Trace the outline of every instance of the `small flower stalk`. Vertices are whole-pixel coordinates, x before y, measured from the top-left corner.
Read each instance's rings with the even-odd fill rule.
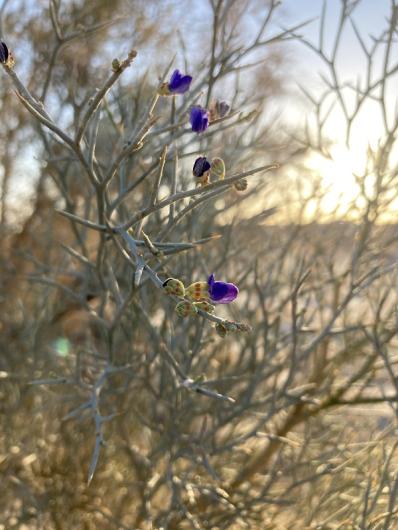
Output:
[[[175,307],[175,312],[182,318],[196,316],[199,312],[203,312],[212,315],[215,311],[217,304],[228,304],[234,301],[237,297],[239,293],[238,287],[233,283],[221,281],[216,281],[214,274],[210,274],[207,281],[201,281],[195,282],[186,287],[180,279],[170,277],[163,282],[163,289],[166,294],[172,296],[177,296],[180,300]],[[241,323],[224,320],[216,323],[215,328],[218,335],[223,338],[230,332],[247,332],[251,329],[249,325]]]
[[[119,59],[116,58],[112,60],[112,71],[116,73],[117,72],[121,69],[121,64]]]
[[[199,134],[204,132],[208,128],[209,124],[209,120],[208,113],[207,109],[200,106],[195,106],[191,108],[190,116],[190,120],[192,131]]]
[[[185,290],[185,296],[189,301],[196,302],[206,302],[210,304],[228,304],[234,301],[237,297],[239,293],[238,287],[232,283],[215,280],[214,274],[210,274],[207,282],[203,281],[195,282],[189,285]],[[174,279],[169,279],[163,284],[165,289],[169,288],[171,290],[175,288],[175,284]],[[201,307],[205,310],[205,306]]]
[[[169,82],[163,83],[159,89],[159,95],[164,96],[172,96],[178,94],[183,94],[189,90],[192,80],[192,76],[182,74],[177,68],[173,73],[171,77]]]

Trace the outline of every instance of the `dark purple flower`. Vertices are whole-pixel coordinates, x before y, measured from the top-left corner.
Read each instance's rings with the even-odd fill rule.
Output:
[[[171,77],[170,81],[168,85],[169,92],[172,94],[182,94],[189,90],[190,84],[192,80],[192,77],[188,75],[182,75],[180,71],[177,68],[173,73]]]
[[[0,62],[2,63],[6,63],[8,59],[9,55],[9,53],[8,48],[4,42],[0,41]]]
[[[195,106],[191,108],[190,117],[190,121],[193,131],[199,133],[204,132],[208,127],[209,123],[207,110],[199,106]]]
[[[209,290],[208,291],[212,302],[220,304],[227,304],[233,301],[238,297],[239,291],[237,287],[233,284],[219,281],[215,281],[214,274],[211,274],[208,279]]]
[[[210,170],[211,165],[207,159],[206,157],[200,157],[196,159],[196,160],[193,167],[193,175],[198,178],[202,177],[204,174]]]

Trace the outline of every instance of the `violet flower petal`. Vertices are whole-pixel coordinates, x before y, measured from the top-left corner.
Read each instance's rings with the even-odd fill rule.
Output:
[[[169,87],[174,88],[176,88],[176,85],[177,87],[182,76],[179,70],[177,69],[176,69],[171,76],[169,84]]]
[[[200,157],[196,159],[196,160],[193,167],[193,175],[198,178],[203,177],[204,173],[210,170],[211,166],[206,157]]]
[[[6,63],[8,59],[9,55],[9,52],[7,47],[5,43],[1,41],[0,44],[0,62],[2,63]]]
[[[203,132],[207,129],[209,124],[207,110],[199,106],[195,106],[191,108],[190,117],[190,121],[193,131],[199,133]]]
[[[189,90],[190,84],[192,80],[192,77],[188,75],[183,76],[178,69],[173,72],[168,87],[170,93],[178,94],[182,94]]]
[[[213,273],[208,279],[209,291],[210,298],[212,302],[220,304],[226,304],[230,303],[236,299],[239,293],[237,286],[232,283],[223,282],[219,281],[215,281]]]

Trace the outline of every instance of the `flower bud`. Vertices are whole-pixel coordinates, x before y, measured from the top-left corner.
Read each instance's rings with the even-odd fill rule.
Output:
[[[218,101],[213,101],[210,103],[209,110],[209,118],[210,122],[211,122],[224,117],[228,114],[230,108],[229,104],[225,101],[221,100],[216,100]]]
[[[206,157],[198,157],[195,161],[193,168],[193,174],[198,180],[198,181],[202,186],[208,184],[209,180],[210,170],[211,166]]]
[[[223,324],[221,323],[217,323],[215,327],[217,333],[221,338],[225,338],[225,337],[227,334],[227,330]]]
[[[248,186],[248,182],[246,178],[243,178],[234,183],[234,186],[237,191],[244,191],[246,190]]]
[[[196,301],[209,300],[209,286],[207,282],[195,282],[190,285],[185,291],[185,295],[192,300]]]
[[[194,384],[196,385],[201,384],[205,382],[207,378],[205,373],[202,373],[196,377],[195,378],[193,381]]]
[[[252,331],[252,327],[248,324],[244,323],[236,323],[237,329],[237,331],[241,332],[245,332],[247,333]]]
[[[188,316],[192,316],[196,314],[197,313],[197,309],[192,303],[187,300],[184,300],[180,302],[175,306],[175,310],[179,316],[184,318]]]
[[[227,332],[236,332],[238,329],[237,324],[234,322],[228,321],[224,321],[223,325],[225,328]]]
[[[202,301],[194,303],[195,307],[204,311],[208,313],[213,313],[215,310],[215,306],[206,300],[202,300]]]
[[[214,158],[212,161],[210,171],[210,175],[216,180],[223,180],[225,177],[225,165],[224,161],[220,158]]]
[[[113,72],[115,72],[119,71],[121,66],[120,63],[119,59],[116,58],[112,60],[112,68]]]
[[[163,287],[166,294],[170,295],[174,295],[183,297],[185,294],[185,288],[183,282],[182,283],[179,279],[173,278],[169,278],[163,282]]]
[[[219,116],[221,118],[225,117],[229,112],[230,108],[230,106],[226,101],[222,100],[217,100],[216,105],[216,109]]]

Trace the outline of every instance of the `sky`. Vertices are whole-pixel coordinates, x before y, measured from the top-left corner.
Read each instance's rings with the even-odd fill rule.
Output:
[[[366,164],[368,147],[376,148],[380,140],[386,134],[380,105],[376,102],[369,100],[363,107],[354,125],[351,139],[346,146],[344,141],[346,121],[338,110],[333,110],[326,123],[325,130],[335,144],[331,149],[331,158],[327,159],[316,154],[309,157],[307,165],[310,170],[322,173],[324,187],[329,189],[323,202],[323,210],[332,212],[339,201],[343,210],[347,209],[358,193],[358,185],[354,175],[363,173]],[[321,72],[331,79],[326,67],[313,51],[304,45],[300,46],[295,42],[292,48],[289,67],[291,72],[290,95],[286,105],[290,119],[294,122],[301,123],[308,118],[309,110],[308,103],[298,87],[300,85],[314,97],[318,99],[326,85],[320,76]],[[366,69],[366,58],[351,25],[347,25],[344,31],[336,61],[338,73],[341,81],[355,85],[360,78],[364,88]],[[351,15],[367,48],[373,44],[372,37],[379,37],[383,29],[387,27],[386,21],[390,11],[391,0],[362,0]],[[303,20],[316,19],[299,31],[305,38],[317,46],[319,40],[320,16],[323,4],[323,0],[283,0],[284,22],[287,26]],[[341,6],[341,0],[328,0],[326,9],[324,43],[326,55],[329,56],[333,47]],[[388,103],[388,119],[396,115],[398,79],[396,75],[392,82],[386,86],[386,99]],[[374,80],[381,71],[383,60],[382,49],[374,61]],[[386,218],[397,220],[398,204],[395,200]],[[352,91],[346,89],[345,94],[349,108],[353,108],[355,102]],[[395,46],[390,64],[395,64],[398,54]],[[370,190],[372,179],[370,175],[368,181]]]
[[[353,12],[352,17],[366,45],[370,46],[372,42],[372,36],[377,37],[385,26],[385,21],[390,11],[390,0],[361,0]],[[323,0],[284,0],[283,4],[287,23],[316,18],[300,31],[303,35],[313,43],[317,44],[319,40],[320,17],[323,4]],[[349,77],[362,72],[365,65],[365,57],[352,28],[348,26],[344,31],[337,59],[339,68],[342,75]],[[326,50],[332,49],[340,13],[341,0],[329,0],[327,4],[325,22],[325,32],[324,41]],[[313,52],[307,48],[295,46],[295,53],[299,59],[300,69],[307,80],[312,78],[319,64]]]
[[[321,172],[325,187],[329,189],[324,202],[325,211],[333,209],[338,200],[344,207],[348,206],[358,190],[353,173],[360,171],[364,164],[367,145],[377,143],[383,132],[379,109],[376,104],[368,104],[361,114],[348,150],[344,144],[343,137],[344,121],[338,112],[333,112],[327,122],[327,132],[336,144],[331,151],[332,159],[326,160],[318,155],[314,155],[308,159],[308,170]],[[288,68],[290,94],[284,101],[284,117],[300,127],[309,116],[308,102],[299,89],[300,85],[317,97],[325,87],[318,73],[326,70],[313,51],[295,41],[288,48],[289,55]],[[299,31],[313,44],[318,43],[320,19],[324,0],[282,0],[282,8],[278,20],[279,27],[287,27],[311,19],[315,19]],[[362,0],[352,14],[367,47],[372,43],[371,35],[377,36],[385,25],[385,20],[389,12],[391,0]],[[338,69],[342,79],[355,81],[358,76],[363,76],[365,65],[364,56],[352,29],[348,26],[342,37],[340,52],[337,57]],[[332,48],[342,0],[327,0],[324,41],[327,52]],[[209,14],[208,0],[196,0],[197,12],[206,21]],[[388,88],[390,101],[396,101],[396,86]],[[376,58],[381,64],[381,56]],[[196,53],[202,53],[199,48]]]

